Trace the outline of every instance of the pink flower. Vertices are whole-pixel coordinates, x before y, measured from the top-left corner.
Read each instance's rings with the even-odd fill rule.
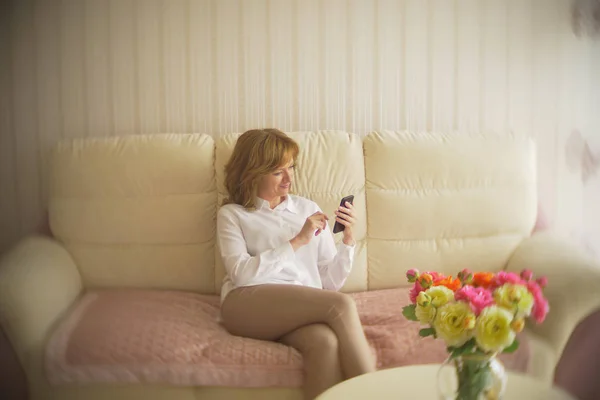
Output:
[[[431,271],[429,272],[425,272],[432,276],[433,280],[442,279],[446,277],[442,274],[437,272]]]
[[[526,281],[530,281],[533,277],[533,273],[532,271],[528,269],[524,269],[521,273],[520,275],[522,279]]]
[[[534,299],[534,305],[532,309],[532,316],[536,323],[541,323],[544,321],[547,314],[549,310],[549,306],[548,302],[544,296],[541,288],[539,284],[535,281],[527,281],[527,287]]]
[[[543,322],[549,310],[549,304],[545,298],[541,297],[542,298],[534,298],[534,305],[532,309],[532,315],[534,319],[538,324]]]
[[[547,285],[548,281],[547,277],[543,276],[539,278],[536,281],[541,288],[545,288]]]
[[[495,275],[493,282],[493,287],[498,287],[503,285],[507,283],[514,284],[526,284],[521,277],[515,273],[510,272],[500,271]]]
[[[416,269],[412,268],[407,271],[406,275],[408,282],[413,283],[418,279],[419,275],[419,271]]]
[[[420,292],[424,291],[424,289],[417,280],[414,284],[413,288],[410,290],[409,294],[411,302],[414,304],[416,303],[416,299]]]
[[[476,288],[470,285],[466,285],[455,293],[455,299],[458,301],[463,300],[469,302],[470,306],[474,313],[478,316],[484,308],[485,308],[495,303],[491,292],[485,288],[479,287]]]
[[[543,296],[542,290],[538,283],[535,281],[530,281],[525,283],[525,284],[527,288],[534,297],[539,296]]]

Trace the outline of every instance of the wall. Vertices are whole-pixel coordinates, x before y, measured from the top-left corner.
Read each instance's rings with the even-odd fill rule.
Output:
[[[271,125],[286,130],[341,129],[360,134],[379,129],[486,131],[531,135],[539,143],[540,189],[543,211],[550,224],[600,245],[598,205],[600,201],[598,173],[582,183],[582,159],[591,161],[591,172],[598,152],[591,144],[600,132],[600,60],[600,44],[571,34],[569,0],[164,0],[5,0],[0,30],[0,251],[43,224],[46,185],[45,174],[48,149],[58,140],[66,138],[165,132],[203,132],[215,135]]]

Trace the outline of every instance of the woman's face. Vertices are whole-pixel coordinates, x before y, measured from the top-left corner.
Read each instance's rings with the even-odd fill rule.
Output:
[[[294,174],[294,161],[292,160],[271,173],[263,177],[259,184],[258,191],[258,197],[269,200],[279,197],[287,196],[293,182]]]

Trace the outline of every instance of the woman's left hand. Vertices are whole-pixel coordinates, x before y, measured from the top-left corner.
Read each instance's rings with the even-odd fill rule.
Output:
[[[343,243],[347,245],[354,245],[353,228],[356,221],[356,215],[354,210],[354,206],[349,202],[345,202],[345,206],[340,206],[335,212],[336,217],[336,221],[343,225],[345,227],[343,231]]]

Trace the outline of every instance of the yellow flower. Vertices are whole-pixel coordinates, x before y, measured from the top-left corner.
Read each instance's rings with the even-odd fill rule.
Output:
[[[430,305],[425,306],[417,305],[415,309],[415,314],[418,320],[423,324],[431,324],[433,321],[436,314],[436,308]]]
[[[533,296],[525,286],[516,284],[505,284],[494,291],[494,299],[497,305],[505,308],[518,317],[526,317],[530,315],[534,302]]]
[[[497,306],[491,306],[484,309],[477,319],[475,330],[475,336],[477,344],[481,349],[487,352],[498,352],[511,345],[515,338],[515,333],[511,327],[513,317],[511,313],[505,309]]]
[[[428,289],[424,292],[431,298],[431,304],[435,307],[440,307],[444,305],[449,302],[454,300],[454,292],[446,287],[444,286],[436,286]]]
[[[431,305],[431,298],[425,291],[421,291],[418,295],[416,301],[417,305],[423,307],[427,307]]]
[[[438,336],[444,340],[448,346],[461,346],[472,337],[472,332],[476,318],[468,303],[464,302],[457,302],[455,303],[447,303],[440,307],[437,311],[434,322],[434,327]]]

